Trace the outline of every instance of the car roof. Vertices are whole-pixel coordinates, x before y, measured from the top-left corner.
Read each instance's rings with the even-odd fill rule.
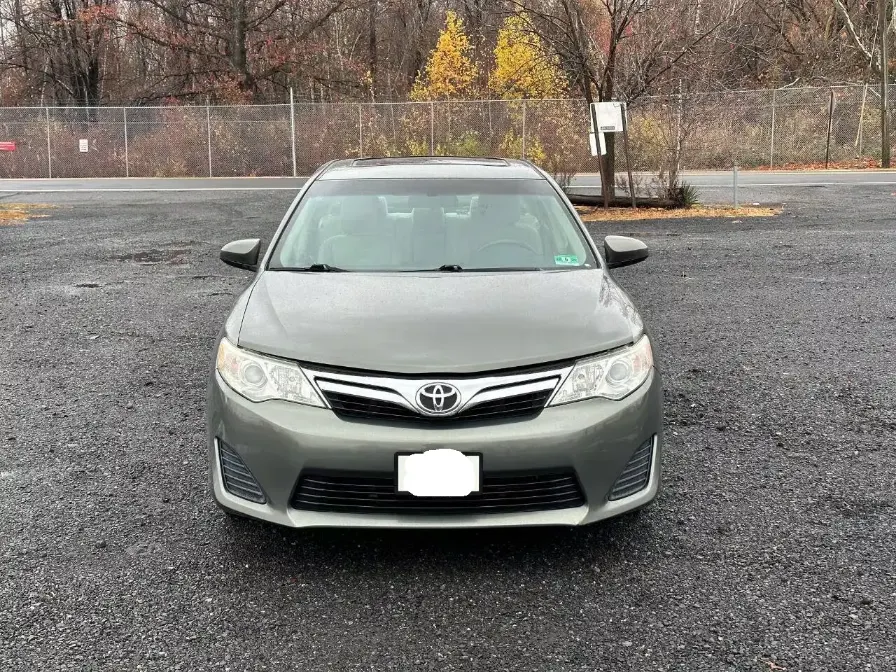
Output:
[[[367,158],[341,160],[331,163],[317,179],[324,180],[449,178],[480,179],[544,179],[543,175],[531,164],[525,161],[499,158],[486,158],[443,156],[417,156],[411,157]]]

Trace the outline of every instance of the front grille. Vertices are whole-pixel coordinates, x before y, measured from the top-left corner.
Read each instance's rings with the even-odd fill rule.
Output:
[[[335,413],[341,417],[355,419],[398,420],[436,424],[442,424],[461,421],[514,419],[536,416],[542,411],[553,390],[546,390],[506,397],[481,403],[452,416],[432,417],[422,415],[408,408],[393,402],[331,391],[324,391],[324,395]]]
[[[579,507],[586,502],[575,475],[568,471],[554,473],[528,474],[484,474],[481,492],[458,498],[419,498],[407,493],[396,493],[394,474],[350,475],[331,472],[302,473],[292,500],[292,505],[295,509],[348,513],[417,514],[463,514],[529,512]]]
[[[646,488],[649,482],[651,470],[653,453],[653,437],[639,448],[630,459],[625,468],[614,484],[609,496],[609,500],[618,500],[632,495]]]
[[[236,451],[222,441],[218,440],[218,449],[222,476],[225,488],[233,495],[257,503],[266,503],[266,498],[260,486]]]

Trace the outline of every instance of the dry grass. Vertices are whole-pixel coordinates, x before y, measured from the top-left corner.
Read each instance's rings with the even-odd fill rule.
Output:
[[[830,161],[827,167],[823,161],[815,162],[788,162],[771,167],[767,166],[761,166],[754,169],[760,171],[812,171],[835,170],[877,170],[881,169],[881,161],[877,159],[865,157],[858,157],[851,160],[841,161]]]
[[[11,203],[0,203],[0,227],[21,224],[32,218],[48,217],[48,214],[43,214],[39,211],[55,207],[47,204]]]
[[[707,206],[700,205],[690,208],[669,209],[659,208],[613,208],[605,209],[601,207],[576,207],[583,221],[608,221],[660,219],[719,218],[738,218],[771,217],[780,214],[781,210],[777,208],[754,206],[743,206],[737,209],[729,206]]]

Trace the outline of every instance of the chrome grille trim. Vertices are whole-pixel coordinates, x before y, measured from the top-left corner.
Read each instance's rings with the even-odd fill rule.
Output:
[[[371,388],[363,388],[353,385],[335,382],[328,380],[319,380],[315,381],[322,392],[332,392],[345,394],[395,403],[411,410],[417,412],[417,408],[411,403],[399,394],[393,391]],[[326,399],[325,393],[321,398]]]
[[[423,416],[425,415],[415,403],[417,391],[425,385],[436,383],[447,383],[454,386],[460,394],[461,402],[457,408],[445,417],[450,417],[483,403],[539,392],[553,392],[572,370],[572,364],[564,367],[522,374],[496,375],[481,377],[459,377],[447,375],[439,378],[407,378],[388,376],[367,376],[336,373],[303,368],[322,398],[326,400],[326,391],[394,403]]]
[[[557,385],[560,379],[555,377],[549,379],[521,385],[514,385],[511,387],[504,387],[482,390],[477,394],[467,403],[462,405],[460,410],[468,409],[485,402],[537,392],[548,391],[553,391]]]

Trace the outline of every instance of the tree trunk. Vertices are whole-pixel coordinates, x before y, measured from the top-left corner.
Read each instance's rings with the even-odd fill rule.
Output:
[[[371,0],[369,7],[368,24],[368,65],[371,102],[375,101],[377,86],[377,37],[376,26],[377,0]]]
[[[233,0],[232,4],[230,58],[231,64],[238,78],[238,84],[241,90],[245,92],[251,91],[254,85],[251,76],[248,71],[248,65],[246,39],[247,33],[247,11],[246,0]]]
[[[600,153],[600,145],[596,120],[592,116],[592,107],[593,103],[592,84],[591,80],[585,72],[582,72],[580,83],[586,103],[586,112],[589,118],[594,122],[595,136],[595,140],[598,150],[598,154],[597,158],[598,162],[601,181],[601,193],[609,198],[613,193],[609,191],[605,177],[606,173],[604,158]],[[605,203],[609,202],[605,199]]]
[[[617,52],[618,44],[614,15],[611,22],[611,41],[609,49],[603,84],[601,88],[601,101],[612,101],[615,94],[615,80],[617,60]],[[615,173],[616,169],[615,162],[615,134],[609,133],[605,138],[607,152],[604,163],[604,180],[611,199],[615,198],[616,194]]]
[[[607,153],[605,157],[605,175],[608,183],[609,193],[612,200],[616,197],[616,182],[615,143],[616,133],[610,133],[605,135],[605,141]]]

